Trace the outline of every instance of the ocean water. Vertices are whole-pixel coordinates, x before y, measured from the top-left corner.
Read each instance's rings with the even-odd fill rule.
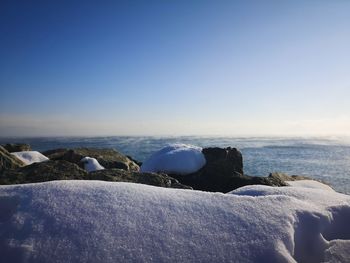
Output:
[[[123,153],[131,156],[139,161],[143,161],[155,151],[170,143],[185,143],[205,147],[215,146],[222,147],[237,147],[243,154],[244,173],[256,176],[266,176],[271,172],[277,171],[287,173],[291,175],[304,175],[327,182],[336,190],[343,193],[350,194],[350,138],[288,138],[266,137],[201,137],[197,136],[175,137],[126,137],[116,136],[114,137],[62,137],[40,138],[0,138],[0,144],[7,143],[21,142],[28,143],[32,146],[33,150],[44,151],[49,149],[83,147],[114,148]]]

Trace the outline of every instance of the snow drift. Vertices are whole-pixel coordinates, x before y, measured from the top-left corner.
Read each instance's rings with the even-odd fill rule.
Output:
[[[171,144],[156,152],[148,159],[144,162],[140,168],[140,172],[160,172],[178,174],[189,174],[197,171],[205,165],[206,161],[203,153],[202,152],[202,148],[196,146],[183,144]]]
[[[36,184],[0,186],[0,250],[1,260],[8,262],[297,262],[345,262],[350,256],[350,196],[319,188],[308,188],[307,185],[275,188],[266,186],[247,186],[226,194],[163,188],[131,183],[112,183],[96,181],[55,181]]]
[[[35,162],[41,162],[49,160],[49,158],[48,158],[39,152],[35,151],[23,151],[19,152],[12,152],[11,154],[15,156],[22,161],[25,165],[29,165]]]

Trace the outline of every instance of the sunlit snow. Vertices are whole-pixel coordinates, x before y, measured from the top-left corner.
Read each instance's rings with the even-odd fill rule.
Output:
[[[81,159],[81,163],[82,161],[84,164],[84,169],[88,172],[92,172],[97,170],[101,170],[106,169],[101,165],[100,165],[98,161],[94,158],[89,157],[85,157]]]
[[[39,152],[37,151],[23,151],[19,152],[12,152],[11,154],[15,156],[25,163],[27,165],[29,165],[36,162],[41,162],[49,160],[49,158],[48,158]]]
[[[196,146],[183,144],[171,144],[156,152],[143,163],[140,169],[141,172],[161,172],[179,174],[187,174],[192,173],[197,171],[205,165],[206,161],[204,156],[202,152],[202,148]]]
[[[297,262],[345,262],[350,256],[350,196],[323,189],[292,186],[288,187],[248,186],[236,190],[228,194],[163,188],[131,183],[116,183],[96,181],[54,181],[45,183],[5,186],[0,186],[0,256],[8,262]]]
[[[303,187],[308,188],[315,188],[327,190],[334,191],[331,187],[327,185],[314,180],[299,180],[295,181],[286,181],[287,184],[291,186]]]

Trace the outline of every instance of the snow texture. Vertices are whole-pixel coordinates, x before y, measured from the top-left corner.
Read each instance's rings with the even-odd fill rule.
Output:
[[[327,185],[317,181],[313,180],[298,180],[296,181],[286,181],[287,184],[291,186],[293,186],[309,188],[323,189],[325,190],[334,191],[331,187]]]
[[[89,157],[85,157],[81,159],[81,163],[82,161],[84,164],[84,169],[88,172],[92,172],[97,170],[101,170],[106,169],[101,165],[100,165],[98,161],[94,158]]]
[[[350,196],[319,188],[311,188],[295,186],[277,188],[266,186],[247,186],[226,194],[177,189],[170,189],[138,184],[94,181],[55,181],[43,183],[5,186],[0,186],[0,261],[5,262],[272,262],[347,262],[350,257]]]
[[[171,144],[156,152],[148,159],[143,163],[140,169],[141,172],[160,172],[178,174],[189,174],[197,171],[205,165],[206,161],[203,153],[202,152],[202,148],[196,146],[183,144]]]
[[[14,152],[10,154],[12,154],[22,161],[25,165],[29,165],[36,162],[41,162],[49,160],[49,158],[48,158],[39,152],[35,151],[23,151],[19,152]]]

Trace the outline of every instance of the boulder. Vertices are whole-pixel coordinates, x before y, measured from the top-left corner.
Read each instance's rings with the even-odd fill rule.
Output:
[[[202,151],[206,160],[206,164],[197,172],[187,175],[170,174],[181,183],[192,187],[197,190],[217,192],[221,192],[225,193],[246,185],[259,184],[273,186],[285,186],[284,181],[276,178],[249,176],[243,174],[243,161],[241,152],[234,148],[229,147],[227,148],[220,148],[216,147],[212,148],[204,148]]]
[[[28,144],[20,143],[16,143],[14,144],[6,144],[2,146],[7,150],[7,151],[11,153],[12,152],[30,151],[31,151],[31,146]]]
[[[104,170],[100,170],[92,172],[87,175],[87,178],[91,180],[98,180],[118,182],[127,182],[144,184],[162,187],[175,188],[188,189],[192,189],[191,187],[184,185],[180,183],[175,179],[165,174],[161,173],[143,173],[121,170],[123,169],[106,169]]]
[[[0,146],[0,172],[4,170],[13,169],[15,169],[24,166],[24,163],[19,159],[15,156],[9,153],[4,147]]]
[[[128,171],[139,171],[139,166],[133,161],[129,159],[129,158],[113,149],[108,149],[86,148],[78,148],[74,149],[59,149],[43,152],[43,154],[52,160],[65,160],[76,164],[82,168],[84,167],[81,161],[84,157],[88,157],[95,158],[98,162],[100,164],[107,169],[110,168],[115,168],[122,169]]]
[[[56,180],[81,179],[86,179],[87,172],[75,164],[63,160],[55,161],[50,161],[45,162],[37,163],[18,168],[14,170],[7,170],[0,174],[0,184],[15,184],[32,183],[49,181]]]
[[[202,151],[204,155],[206,160],[206,164],[202,172],[204,171],[207,173],[214,173],[218,172],[229,175],[235,173],[243,174],[243,160],[241,152],[235,148],[230,147],[226,148],[213,147],[211,148],[204,148]]]

